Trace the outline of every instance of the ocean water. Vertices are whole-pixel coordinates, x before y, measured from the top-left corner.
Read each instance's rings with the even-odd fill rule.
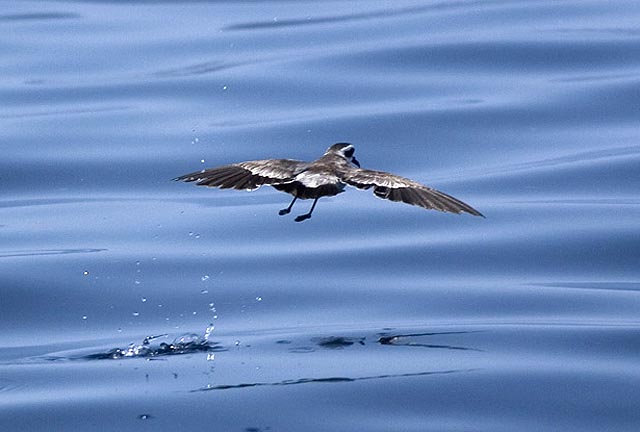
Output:
[[[136,1],[0,1],[0,430],[39,431],[99,430],[292,431],[634,431],[640,428],[640,5],[637,1],[439,0],[435,1]],[[487,218],[446,214],[376,199],[370,191],[350,190],[336,197],[321,199],[311,220],[296,224],[292,217],[307,211],[310,201],[298,202],[290,216],[277,216],[291,198],[268,187],[251,192],[209,189],[171,181],[176,175],[243,160],[270,158],[316,159],[332,142],[352,142],[363,167],[394,172],[445,191],[479,209]]]

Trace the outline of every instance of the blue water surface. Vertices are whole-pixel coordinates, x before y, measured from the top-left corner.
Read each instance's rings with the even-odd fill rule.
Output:
[[[636,1],[565,0],[345,1],[32,1],[0,1],[0,430],[371,431],[637,431],[640,424],[640,3]],[[277,216],[291,198],[268,187],[252,192],[215,190],[171,181],[174,177],[208,167],[261,158],[315,159],[333,142],[352,142],[363,167],[394,172],[447,192],[480,210],[487,218],[442,213],[377,199],[368,191],[353,190],[319,202],[312,219],[296,224],[292,216],[306,212],[311,202],[297,202],[291,216]]]

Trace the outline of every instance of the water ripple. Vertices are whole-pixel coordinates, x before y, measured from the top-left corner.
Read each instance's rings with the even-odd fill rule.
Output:
[[[20,119],[44,117],[55,116],[62,116],[89,115],[101,113],[119,112],[122,111],[131,110],[132,106],[103,106],[79,108],[57,109],[52,108],[45,110],[18,112],[4,114],[0,114],[0,119]]]
[[[634,40],[589,41],[571,41],[497,40],[477,41],[472,40],[461,42],[422,42],[418,44],[399,46],[383,46],[357,52],[346,53],[339,63],[344,66],[373,68],[379,73],[383,71],[392,71],[402,66],[404,74],[413,72],[433,74],[445,71],[453,71],[457,74],[476,74],[480,71],[487,73],[494,71],[528,74],[546,72],[566,72],[574,74],[579,71],[593,74],[597,70],[610,70],[617,67],[629,69],[632,65],[640,63],[640,44]]]
[[[39,21],[60,20],[77,19],[81,18],[81,15],[75,13],[61,12],[40,12],[36,13],[7,14],[0,15],[0,21],[9,21],[13,22],[28,21]]]
[[[190,77],[210,74],[234,68],[248,64],[245,62],[230,62],[215,60],[211,60],[213,61],[201,62],[176,68],[160,70],[152,73],[152,76],[163,78],[171,78]]]
[[[607,281],[582,281],[578,282],[566,281],[560,282],[550,282],[530,284],[537,286],[555,288],[565,288],[578,289],[593,290],[616,291],[627,291],[636,292],[640,291],[640,282],[629,282]]]
[[[39,256],[59,255],[80,254],[93,253],[106,251],[109,249],[99,248],[86,248],[82,249],[69,249],[47,250],[18,250],[0,251],[0,258],[30,257]]]
[[[381,18],[388,19],[427,12],[444,11],[448,11],[458,9],[476,8],[477,6],[490,7],[497,5],[508,4],[506,0],[476,0],[466,1],[454,1],[438,2],[428,5],[398,8],[397,7],[366,12],[337,15],[313,17],[309,16],[302,18],[274,18],[268,21],[258,21],[239,23],[230,25],[223,27],[223,30],[231,31],[236,30],[249,30],[272,29],[323,24],[328,24],[366,20]]]
[[[334,377],[312,378],[302,378],[286,380],[274,382],[259,382],[232,384],[214,385],[209,385],[205,387],[193,390],[193,392],[197,392],[236,389],[258,387],[287,386],[305,384],[332,383],[349,383],[365,381],[404,378],[465,373],[469,373],[477,371],[479,369],[452,369],[450,370],[442,370],[408,373],[375,375],[371,376],[349,377]]]

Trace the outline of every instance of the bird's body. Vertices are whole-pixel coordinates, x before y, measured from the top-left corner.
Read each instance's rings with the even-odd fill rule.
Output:
[[[315,199],[311,209],[307,214],[296,217],[297,222],[310,218],[318,199],[327,196],[334,196],[342,192],[347,185],[362,189],[373,189],[374,194],[380,198],[407,203],[429,209],[455,213],[467,213],[478,216],[483,215],[468,205],[446,194],[416,182],[387,172],[362,169],[354,156],[355,149],[350,143],[337,143],[328,148],[323,156],[312,162],[306,162],[289,159],[277,159],[248,161],[204,170],[181,176],[173,180],[193,182],[200,186],[253,190],[263,185],[269,185],[280,191],[291,194],[294,198],[289,207],[280,211],[280,215],[288,214],[297,199]]]

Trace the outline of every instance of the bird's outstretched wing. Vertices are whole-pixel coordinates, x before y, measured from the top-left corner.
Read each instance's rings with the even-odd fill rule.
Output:
[[[375,195],[380,198],[414,205],[429,209],[433,209],[445,212],[460,213],[466,212],[472,215],[485,217],[482,214],[467,204],[449,195],[409,179],[386,172],[363,169],[351,169],[339,174],[341,179],[345,183],[360,189],[368,189],[372,188]]]
[[[252,190],[264,185],[271,185],[287,183],[292,181],[295,176],[306,169],[307,163],[301,161],[286,159],[275,159],[271,160],[264,160],[248,161],[204,170],[184,175],[173,179],[177,181],[194,182],[198,185],[213,187]]]

